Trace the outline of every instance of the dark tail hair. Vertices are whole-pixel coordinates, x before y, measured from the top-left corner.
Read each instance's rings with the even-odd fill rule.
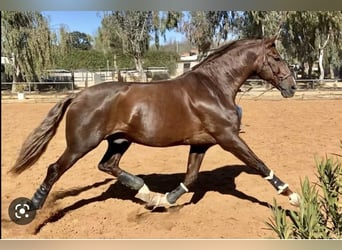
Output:
[[[48,145],[48,144],[55,134],[58,127],[62,119],[67,108],[71,103],[75,96],[76,95],[71,95],[56,104],[49,112],[45,118],[39,126],[28,136],[23,144],[18,157],[15,164],[10,171],[15,174],[19,174],[33,165],[40,157],[45,151]]]

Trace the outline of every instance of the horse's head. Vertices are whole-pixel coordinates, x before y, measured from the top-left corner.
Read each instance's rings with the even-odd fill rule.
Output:
[[[269,39],[263,39],[262,43],[261,54],[259,58],[258,62],[261,62],[258,67],[257,75],[261,78],[269,82],[280,91],[283,97],[287,98],[293,96],[296,90],[296,83],[292,73],[287,64],[281,57],[277,50],[275,46],[275,41],[277,36]]]

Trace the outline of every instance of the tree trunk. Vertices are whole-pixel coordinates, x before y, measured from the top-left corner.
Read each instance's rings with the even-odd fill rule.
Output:
[[[302,63],[301,61],[301,66],[300,70],[301,78],[306,78],[306,72],[304,60]]]
[[[309,60],[308,65],[308,78],[311,79],[312,77],[312,72],[313,64],[312,60]]]
[[[112,80],[116,81],[114,80],[118,79],[119,82],[119,73],[118,69],[117,62],[116,54],[114,54],[113,61],[114,69],[114,73],[113,75],[114,79]],[[115,74],[117,74],[117,78],[116,77],[115,79]]]
[[[324,50],[321,46],[319,49],[319,64],[320,74],[319,79],[321,83],[324,79],[324,71],[323,62]]]
[[[86,72],[85,86],[85,88],[88,88],[88,69]]]
[[[335,79],[335,77],[334,66],[331,64],[329,64],[330,77],[331,79]]]
[[[319,45],[319,61],[320,75],[319,79],[321,83],[323,83],[324,77],[324,71],[323,62],[324,52],[324,48],[326,47],[329,40],[329,33],[326,40],[321,47],[321,45]]]
[[[23,81],[19,65],[18,66],[17,61],[14,55],[13,56],[13,76],[12,91],[11,89],[12,93],[13,93],[17,92],[17,88],[18,84],[17,83],[23,82]]]
[[[148,81],[147,80],[146,75],[144,71],[142,63],[142,59],[137,57],[135,58],[134,59],[136,68],[139,73],[139,81],[144,82]]]

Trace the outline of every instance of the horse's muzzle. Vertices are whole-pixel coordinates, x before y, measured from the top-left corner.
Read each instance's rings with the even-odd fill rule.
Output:
[[[283,83],[282,81],[280,85],[279,83],[279,89],[281,93],[284,98],[288,98],[293,97],[295,93],[297,88],[296,85],[295,80],[294,82],[289,84],[287,82],[289,81],[283,81]]]

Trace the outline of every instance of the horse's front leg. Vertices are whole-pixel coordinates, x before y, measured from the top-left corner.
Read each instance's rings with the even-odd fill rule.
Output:
[[[243,162],[248,166],[253,168],[257,170],[261,176],[271,183],[272,186],[277,189],[278,193],[284,195],[288,196],[291,204],[297,206],[299,205],[299,195],[295,193],[289,188],[288,184],[285,183],[276,176],[273,171],[268,168],[255,154],[243,140],[236,134],[228,133],[225,135],[218,136],[217,140],[220,146],[225,150],[230,152]]]
[[[175,206],[176,202],[184,193],[188,192],[190,187],[193,185],[197,178],[200,167],[204,157],[205,153],[210,146],[208,145],[191,145],[190,150],[188,158],[187,171],[185,175],[184,182],[180,183],[180,185],[170,192],[163,195],[155,195],[148,205],[150,207],[156,208],[157,207],[166,207]]]

